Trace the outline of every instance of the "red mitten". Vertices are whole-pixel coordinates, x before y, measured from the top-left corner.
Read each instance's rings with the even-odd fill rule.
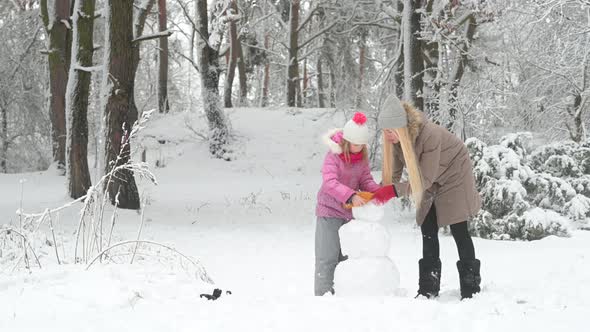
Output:
[[[397,197],[397,193],[395,189],[394,185],[386,185],[374,192],[374,194],[373,198],[377,204],[383,204],[390,200],[391,199]]]

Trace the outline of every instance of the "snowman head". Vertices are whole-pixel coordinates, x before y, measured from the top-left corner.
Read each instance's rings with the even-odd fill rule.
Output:
[[[365,221],[376,222],[382,219],[384,215],[384,205],[377,205],[371,202],[368,203],[359,207],[353,207],[352,210],[353,216],[355,220],[361,220]]]

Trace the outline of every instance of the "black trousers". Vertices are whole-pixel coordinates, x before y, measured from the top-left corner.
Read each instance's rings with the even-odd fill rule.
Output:
[[[434,204],[433,204],[421,226],[423,245],[423,258],[440,259],[440,252],[438,234],[439,226],[438,228],[436,210]],[[469,236],[467,221],[451,225],[450,228],[457,247],[460,260],[475,260],[475,252],[473,243],[470,234]]]

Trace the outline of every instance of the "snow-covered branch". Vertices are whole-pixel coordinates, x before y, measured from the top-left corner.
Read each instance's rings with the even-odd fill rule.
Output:
[[[172,35],[173,33],[172,31],[168,30],[160,32],[154,34],[146,35],[139,37],[133,40],[132,43],[134,43],[142,41],[150,40],[154,39],[158,39],[162,37],[168,37]]]
[[[331,23],[331,24],[324,28],[320,30],[310,37],[305,41],[299,45],[299,48],[302,48],[317,38],[321,36],[333,28],[336,24],[340,23],[339,21],[335,21]]]
[[[76,70],[87,72],[100,72],[104,69],[102,65],[94,66],[90,67],[86,67],[77,65],[73,68]]]

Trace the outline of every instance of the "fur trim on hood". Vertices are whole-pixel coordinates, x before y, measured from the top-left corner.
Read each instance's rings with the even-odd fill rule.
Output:
[[[427,121],[426,116],[422,112],[418,111],[415,107],[408,103],[404,102],[403,105],[405,111],[406,111],[408,122],[407,128],[408,128],[410,135],[413,141],[415,141]]]
[[[331,152],[335,154],[339,154],[343,152],[340,146],[337,142],[332,139],[333,136],[340,132],[342,132],[342,128],[334,128],[336,129],[332,129],[325,133],[322,137],[322,142],[329,148]]]

